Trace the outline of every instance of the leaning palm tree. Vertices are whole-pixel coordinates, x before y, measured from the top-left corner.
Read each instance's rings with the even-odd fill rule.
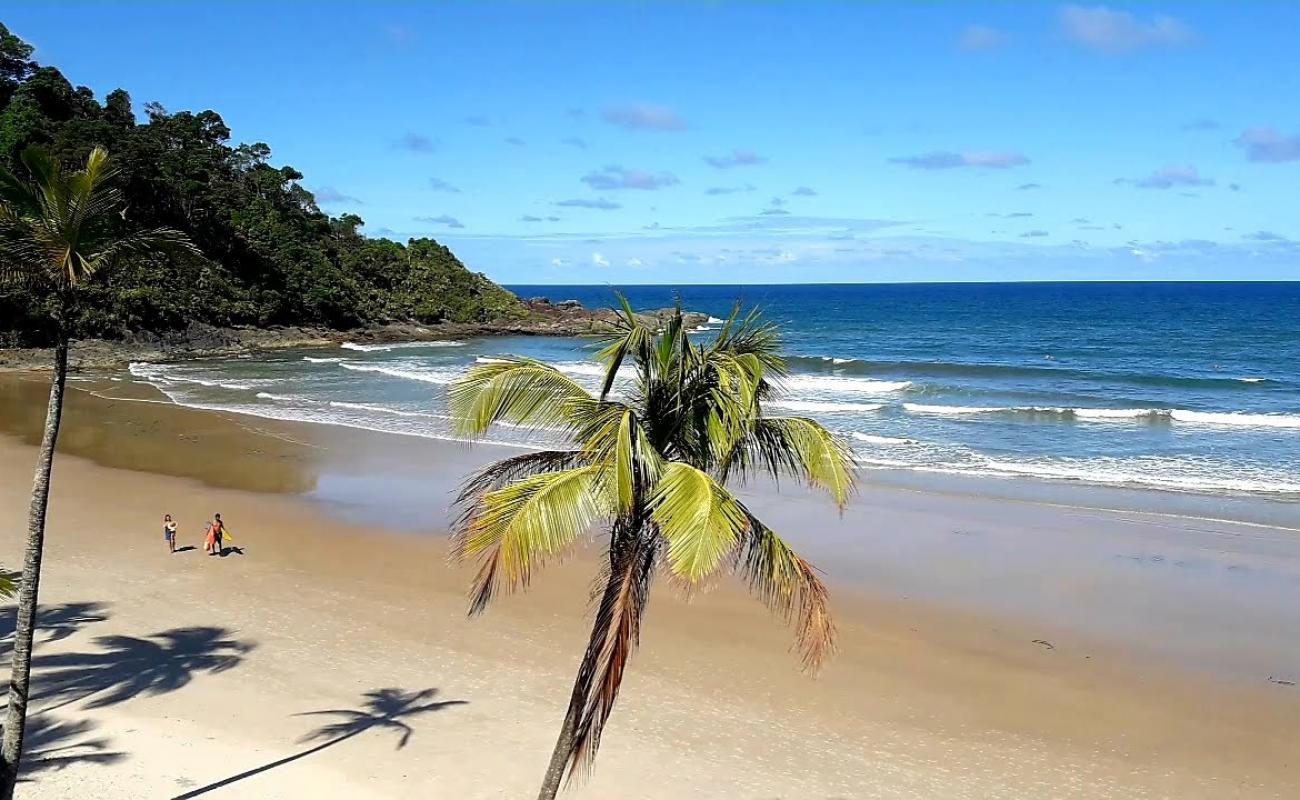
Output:
[[[805,668],[815,672],[834,645],[827,591],[814,569],[728,489],[728,484],[762,472],[775,478],[791,476],[826,490],[842,509],[854,487],[854,474],[848,446],[818,423],[806,418],[764,415],[764,406],[779,395],[786,370],[776,329],[753,312],[741,318],[736,310],[711,342],[697,344],[688,337],[680,306],[659,330],[649,329],[620,295],[619,330],[597,357],[604,363],[604,380],[596,396],[552,366],[531,359],[509,358],[478,365],[450,389],[449,403],[462,433],[478,436],[498,422],[561,433],[566,448],[530,452],[494,463],[467,479],[459,500],[462,511],[453,528],[453,557],[479,562],[471,587],[470,614],[482,612],[499,593],[527,586],[536,568],[572,547],[585,534],[597,528],[608,531],[608,547],[596,603],[595,622],[539,797],[555,798],[567,769],[569,777],[591,766],[639,633],[653,577],[661,571],[680,587],[695,587],[723,569],[737,570],[761,600],[796,625],[796,643]]]
[[[27,546],[19,590],[10,687],[0,751],[0,800],[12,799],[22,752],[35,621],[51,472],[61,419],[69,346],[81,288],[98,272],[123,258],[172,249],[198,252],[180,232],[165,228],[123,234],[124,204],[120,191],[112,185],[116,173],[104,148],[91,150],[82,169],[67,171],[42,150],[29,147],[20,158],[31,178],[23,179],[0,167],[0,282],[30,289],[49,304],[55,341],[53,372],[45,427],[36,468],[28,521]]]

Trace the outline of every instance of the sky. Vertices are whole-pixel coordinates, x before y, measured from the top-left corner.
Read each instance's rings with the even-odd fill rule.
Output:
[[[449,245],[470,267],[504,283],[743,283],[1038,280],[1300,280],[1300,3],[1152,2],[1109,5],[1046,3],[511,3],[63,2],[10,4],[0,19],[37,48],[36,57],[100,95],[125,87],[137,105],[220,112],[238,141],[270,144],[274,163],[295,166],[327,212],[359,214],[371,236],[431,236]]]

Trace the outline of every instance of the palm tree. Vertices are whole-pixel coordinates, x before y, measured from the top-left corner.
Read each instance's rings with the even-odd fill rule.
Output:
[[[124,212],[122,195],[112,184],[116,173],[105,150],[97,147],[89,153],[84,168],[67,172],[44,151],[29,147],[20,158],[31,179],[24,180],[0,167],[0,281],[32,287],[45,297],[51,310],[55,341],[54,364],[46,419],[29,511],[27,547],[19,592],[11,680],[0,752],[0,800],[12,799],[21,755],[28,697],[32,647],[51,473],[60,424],[72,326],[81,287],[101,270],[126,257],[174,249],[198,253],[182,233],[164,227],[123,234]]]
[[[854,489],[854,474],[848,446],[812,419],[764,415],[764,406],[780,393],[786,370],[776,329],[753,312],[742,318],[736,310],[710,343],[695,344],[689,338],[679,306],[659,331],[648,328],[620,295],[619,332],[598,355],[606,369],[597,397],[555,368],[535,360],[511,358],[478,365],[450,389],[449,403],[462,433],[477,437],[497,422],[562,432],[569,447],[528,453],[494,463],[468,479],[459,499],[463,511],[453,528],[453,557],[479,561],[471,589],[470,614],[480,614],[497,594],[527,586],[535,569],[565,551],[596,525],[608,530],[608,548],[594,625],[539,797],[554,798],[564,777],[591,766],[630,657],[636,645],[652,579],[659,570],[684,588],[697,586],[722,569],[735,569],[775,612],[795,622],[797,646],[805,668],[815,672],[834,645],[827,591],[813,568],[727,489],[728,482],[763,473],[776,478],[790,476],[827,490],[841,509]]]

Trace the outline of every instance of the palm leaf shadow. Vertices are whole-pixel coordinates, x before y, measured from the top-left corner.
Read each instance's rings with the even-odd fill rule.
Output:
[[[93,623],[105,621],[107,604],[100,602],[73,602],[40,606],[37,616],[37,630],[43,635],[42,642],[49,642],[66,639],[84,627]],[[8,658],[13,648],[13,638],[16,619],[16,606],[7,606],[0,610],[0,658]]]
[[[419,691],[406,692],[396,688],[386,688],[366,692],[361,709],[331,709],[301,713],[294,716],[331,716],[341,718],[309,732],[299,739],[299,743],[326,740],[302,751],[176,796],[171,800],[187,800],[310,756],[371,730],[379,729],[388,730],[398,734],[396,749],[403,749],[407,744],[415,730],[403,720],[413,717],[438,711],[469,702],[461,700],[429,702],[437,693],[437,689],[431,688]]]
[[[47,711],[88,699],[87,708],[100,708],[120,703],[140,695],[158,695],[185,687],[198,674],[223,672],[237,666],[256,645],[250,642],[229,638],[230,630],[211,626],[170,629],[144,638],[120,635],[97,637],[93,642],[101,648],[97,651],[52,654],[35,658],[36,686],[34,697],[52,703],[41,710]]]
[[[125,753],[109,750],[109,741],[101,737],[84,738],[93,731],[94,723],[83,720],[75,721],[59,720],[43,715],[29,717],[26,723],[24,737],[24,753],[22,759],[21,770],[25,780],[30,780],[33,774],[49,771],[58,771],[77,763],[90,763],[106,765],[116,764],[127,757]]]

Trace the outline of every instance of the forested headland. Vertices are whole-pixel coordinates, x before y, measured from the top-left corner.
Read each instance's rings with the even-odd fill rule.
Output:
[[[465,267],[447,247],[428,237],[401,243],[361,234],[362,218],[351,213],[333,217],[321,210],[296,169],[271,164],[271,148],[265,143],[232,144],[230,130],[215,110],[170,112],[154,102],[143,105],[141,121],[126,90],[116,89],[99,101],[89,87],[75,86],[56,68],[32,60],[33,48],[0,23],[0,163],[17,175],[24,170],[18,155],[29,146],[43,147],[63,163],[76,167],[94,146],[106,147],[116,164],[127,205],[120,223],[124,232],[166,225],[184,232],[203,251],[201,256],[158,255],[131,260],[95,278],[73,324],[76,337],[115,339],[183,330],[195,322],[213,326],[300,326],[343,329],[394,322],[427,324],[517,322],[531,313],[513,294]],[[48,342],[49,330],[44,298],[19,289],[0,289],[0,346],[39,346]]]

